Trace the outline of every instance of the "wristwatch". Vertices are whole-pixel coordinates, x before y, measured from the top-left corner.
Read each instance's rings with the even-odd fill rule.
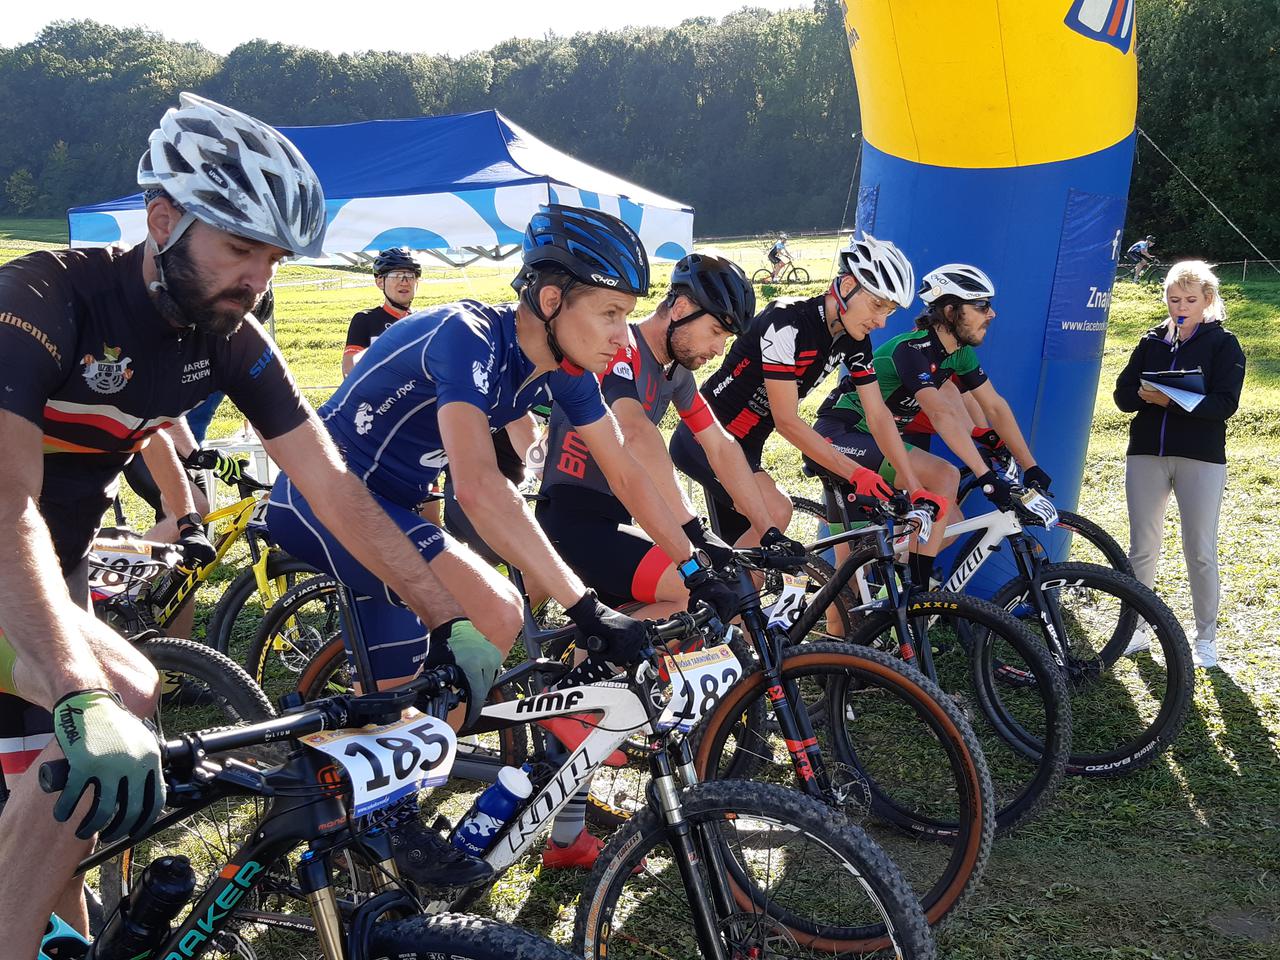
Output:
[[[177,519],[176,525],[180,535],[190,529],[202,529],[204,521],[200,514],[193,512]]]
[[[677,570],[681,577],[682,581],[700,570],[710,569],[712,564],[708,553],[702,549],[696,549],[688,559],[677,566]]]

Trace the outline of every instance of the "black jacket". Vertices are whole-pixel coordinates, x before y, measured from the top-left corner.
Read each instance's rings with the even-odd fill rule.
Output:
[[[1155,327],[1142,337],[1117,381],[1113,399],[1120,410],[1137,414],[1131,422],[1128,455],[1174,456],[1215,463],[1225,463],[1226,422],[1237,410],[1245,372],[1245,356],[1237,338],[1220,323],[1202,322],[1187,341],[1177,344],[1165,342],[1166,323]],[[1187,412],[1174,402],[1163,408],[1139,399],[1140,373],[1167,369],[1192,369],[1200,367],[1205,375],[1206,396],[1193,411]]]

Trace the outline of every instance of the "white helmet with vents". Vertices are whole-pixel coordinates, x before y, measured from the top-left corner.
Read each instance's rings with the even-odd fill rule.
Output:
[[[951,295],[966,301],[990,299],[995,296],[994,284],[986,273],[975,266],[957,263],[951,263],[939,267],[924,276],[919,294],[922,301],[927,304],[931,304],[944,295]]]
[[[848,247],[840,252],[840,273],[851,275],[864,287],[877,297],[894,302],[900,307],[906,307],[915,296],[914,271],[908,258],[891,242],[877,240],[868,233],[861,238],[852,238]]]
[[[239,236],[278,246],[297,256],[316,257],[320,254],[326,226],[324,195],[318,178],[298,149],[276,129],[241,112],[184,91],[178,108],[168,109],[149,138],[149,146],[139,162],[138,183],[145,189],[163,189],[190,217]],[[171,246],[180,231],[165,246]]]

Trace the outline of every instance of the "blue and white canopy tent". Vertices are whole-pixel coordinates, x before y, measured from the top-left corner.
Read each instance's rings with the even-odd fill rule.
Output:
[[[603,210],[618,216],[636,230],[651,258],[676,260],[692,250],[693,208],[660,196],[582,162],[543,143],[498,112],[493,110],[447,116],[280,129],[299,147],[321,179],[326,198],[328,227],[323,252],[330,256],[366,254],[397,245],[432,254],[457,267],[481,258],[501,259],[519,247],[526,224],[540,203],[555,202]],[[72,248],[137,243],[145,236],[143,199],[141,193],[67,211]]]

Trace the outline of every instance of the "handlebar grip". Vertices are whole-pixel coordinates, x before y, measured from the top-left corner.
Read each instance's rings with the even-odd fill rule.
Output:
[[[43,791],[50,794],[60,792],[66,785],[69,776],[70,766],[66,758],[41,763],[38,772],[38,782]]]

